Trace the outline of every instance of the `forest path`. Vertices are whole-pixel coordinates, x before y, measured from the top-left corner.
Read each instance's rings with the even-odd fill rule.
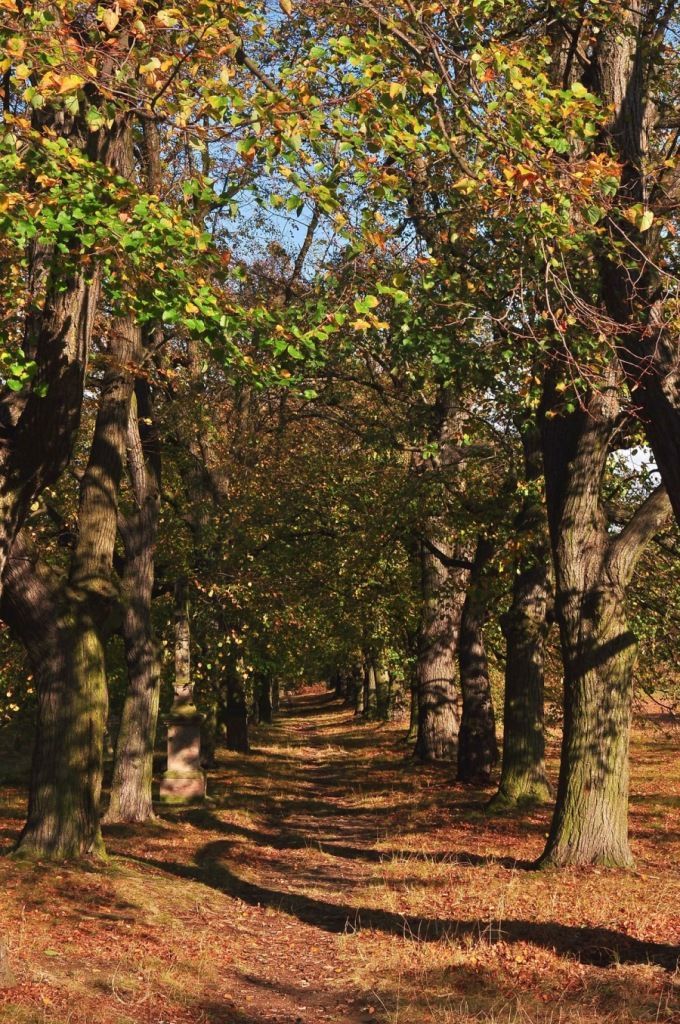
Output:
[[[200,807],[167,812],[152,826],[106,828],[105,839],[113,860],[108,868],[28,866],[0,857],[0,942],[19,984],[0,990],[0,1024],[362,1024],[520,1024],[670,1022],[680,1020],[678,957],[680,889],[680,815],[677,738],[647,732],[635,734],[631,824],[638,871],[626,873],[584,869],[552,873],[526,870],[543,846],[551,808],[500,818],[486,816],[482,805],[489,792],[454,786],[450,769],[421,766],[410,757],[402,726],[365,723],[321,689],[296,695],[271,725],[254,730],[252,754],[245,756],[220,750],[217,768],[209,774],[209,802]],[[0,841],[9,847],[20,826],[25,790],[0,791],[4,807]]]

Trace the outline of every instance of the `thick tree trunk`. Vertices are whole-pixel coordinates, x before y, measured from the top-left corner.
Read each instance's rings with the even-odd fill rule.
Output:
[[[490,803],[491,810],[548,802],[552,795],[545,764],[544,695],[544,647],[548,629],[547,613],[552,594],[545,550],[536,550],[536,561],[519,570],[514,579],[512,606],[501,622],[507,643],[505,682],[502,770],[499,790]]]
[[[610,250],[602,265],[602,295],[609,315],[618,327],[617,349],[635,404],[638,408],[678,522],[680,518],[680,338],[668,310],[664,310],[668,289],[659,267],[665,265],[659,225],[677,206],[680,195],[680,174],[672,162],[664,167],[661,155],[655,160],[650,158],[651,140],[657,119],[664,116],[652,97],[659,92],[659,78],[664,59],[658,46],[649,44],[651,39],[662,39],[668,30],[668,19],[674,16],[673,7],[646,5],[637,0],[621,8],[618,16],[601,29],[593,55],[592,80],[610,119],[602,142],[609,152],[613,148],[621,167],[620,187],[615,209],[624,210],[635,203],[655,209],[658,223],[644,233],[627,224],[625,231],[627,243],[621,248],[622,234],[619,224],[611,226],[618,248],[614,256]]]
[[[102,856],[103,848],[99,826],[99,802],[101,790],[101,753],[106,712],[106,688],[97,656],[97,640],[81,621],[76,631],[74,621],[61,611],[62,594],[53,573],[40,563],[27,538],[20,535],[15,542],[6,567],[1,614],[25,645],[35,674],[38,697],[37,725],[27,819],[16,850],[20,855],[49,859],[68,859],[84,856]]]
[[[560,776],[555,813],[542,862],[559,866],[597,864],[613,867],[630,867],[633,862],[628,840],[628,799],[629,781],[628,754],[632,691],[632,677],[636,654],[635,640],[628,626],[621,592],[607,585],[571,597],[558,590],[558,611],[565,664],[565,691],[564,728]]]
[[[114,323],[109,350],[111,363],[104,376],[89,460],[81,482],[77,543],[72,557],[68,583],[61,596],[59,640],[64,677],[60,680],[42,674],[41,681],[49,692],[39,702],[38,735],[51,737],[61,730],[61,740],[57,747],[42,741],[35,745],[32,782],[37,791],[30,798],[31,810],[18,844],[19,852],[38,857],[96,856],[103,854],[99,817],[108,697],[106,681],[104,641],[112,626],[119,596],[112,582],[112,562],[117,529],[118,494],[123,465],[132,381],[129,366],[139,347],[139,331],[128,319]]]
[[[68,461],[80,421],[84,386],[95,316],[100,294],[101,272],[96,263],[73,252],[67,261],[58,251],[35,242],[29,255],[29,287],[32,297],[26,319],[24,350],[37,366],[29,391],[18,394],[6,388],[0,393],[0,588],[6,559],[33,500],[44,488],[57,480]],[[118,117],[110,127],[91,133],[81,119],[63,118],[52,110],[41,110],[34,115],[35,128],[68,138],[70,143],[84,150],[91,160],[127,174],[130,130],[125,118]]]
[[[635,639],[628,626],[624,604],[626,588],[644,546],[665,522],[671,509],[665,492],[659,489],[640,508],[621,533],[610,539],[600,500],[601,477],[619,414],[615,385],[607,391],[592,395],[586,409],[565,416],[558,412],[544,421],[543,431],[547,505],[555,569],[557,619],[559,624],[564,665],[565,712],[561,764],[556,806],[547,845],[540,863],[560,866],[598,864],[628,868],[633,863],[628,841],[628,750],[633,670],[636,652]]]
[[[122,630],[128,676],[128,685],[117,740],[107,822],[143,822],[154,817],[152,800],[153,758],[156,737],[161,681],[160,655],[152,624],[152,599],[155,574],[155,559],[160,509],[161,477],[161,452],[159,435],[155,421],[152,389],[147,377],[138,377],[134,385],[127,430],[127,458],[129,475],[136,506],[132,514],[119,524],[125,552],[125,565],[122,584],[124,607]],[[161,186],[160,141],[158,127],[152,122],[145,122],[143,132],[143,158],[147,188],[157,195]],[[155,328],[144,335],[144,349],[159,349],[163,339],[162,328]]]
[[[548,615],[552,604],[552,585],[550,569],[550,545],[544,507],[540,494],[532,489],[543,474],[540,435],[534,425],[524,426],[522,437],[524,450],[525,478],[530,488],[514,525],[523,548],[514,576],[511,608],[501,619],[506,648],[502,773],[498,791],[489,804],[490,809],[496,810],[546,802],[553,797],[545,766],[544,691],[544,646],[549,627]]]
[[[481,577],[482,571],[492,552],[491,545],[481,539],[478,543],[468,591],[463,609],[459,642],[459,664],[462,699],[462,713],[460,727],[458,761],[458,777],[460,781],[472,783],[487,783],[498,760],[495,718],[483,632],[483,627],[486,616],[486,604]]]
[[[151,609],[154,580],[154,563],[160,506],[160,452],[157,434],[153,425],[151,397],[147,381],[140,380],[136,383],[134,400],[131,404],[128,431],[128,465],[137,508],[120,527],[126,556],[123,578],[124,610],[122,628],[128,677],[128,685],[117,739],[109,807],[105,818],[106,822],[143,822],[154,818],[152,799],[153,759],[157,726],[161,678],[159,649],[153,630]]]
[[[603,154],[614,154],[620,167],[619,190],[613,205],[614,215],[609,222],[610,237],[597,255],[601,262],[600,291],[609,319],[608,334],[615,340],[621,364],[678,521],[680,514],[680,339],[669,306],[673,296],[666,283],[663,225],[677,207],[680,196],[680,175],[674,161],[666,161],[660,124],[667,116],[665,105],[654,101],[669,88],[670,66],[660,42],[664,39],[677,12],[674,5],[648,4],[633,0],[615,10],[601,25],[593,46],[592,24],[583,19],[559,19],[554,22],[553,78],[557,86],[565,88],[579,79],[598,96],[607,120],[597,141]],[[654,213],[654,224],[644,232],[625,221],[626,210],[636,206]],[[673,90],[671,84],[666,102],[671,110]]]
[[[423,604],[416,674],[418,690],[418,736],[414,753],[423,761],[443,761],[457,764],[460,720],[457,699],[457,653],[462,613],[470,569],[454,565],[452,545],[440,538],[429,537],[421,544],[421,580]]]

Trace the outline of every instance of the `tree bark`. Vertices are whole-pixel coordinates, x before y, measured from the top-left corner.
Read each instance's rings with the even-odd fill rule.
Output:
[[[363,671],[364,675],[363,687],[364,691],[363,708],[364,717],[369,720],[374,720],[377,716],[377,699],[376,676],[374,664],[370,655],[365,655],[364,660],[364,667]]]
[[[539,863],[559,866],[596,864],[630,868],[632,860],[628,839],[628,751],[633,671],[637,645],[626,618],[625,591],[643,547],[666,522],[671,508],[664,490],[658,489],[640,508],[620,535],[610,538],[600,500],[602,474],[619,415],[616,382],[608,389],[590,396],[586,409],[563,415],[554,403],[552,416],[543,421],[543,442],[548,516],[555,569],[557,619],[559,624],[564,665],[564,729],[557,801],[547,845]]]
[[[135,511],[120,524],[125,553],[125,564],[122,583],[124,607],[122,630],[128,676],[128,685],[116,745],[109,806],[105,822],[143,822],[154,818],[152,798],[153,762],[161,684],[160,657],[152,621],[152,600],[155,572],[154,562],[159,519],[161,474],[160,447],[152,416],[153,412],[150,389],[147,381],[138,378],[130,411],[128,430],[128,467],[136,505]]]
[[[418,734],[418,686],[415,668],[411,672],[411,676],[409,690],[410,699],[409,708],[409,726],[405,741],[408,745],[416,743]]]
[[[646,5],[637,0],[623,7],[618,18],[605,26],[599,34],[593,56],[592,80],[594,88],[610,115],[603,143],[614,151],[622,168],[616,208],[623,211],[634,203],[657,209],[657,223],[645,233],[626,225],[626,243],[621,251],[621,229],[612,224],[612,236],[620,246],[617,254],[606,254],[602,266],[602,295],[607,311],[618,327],[617,349],[634,402],[640,411],[655,458],[679,524],[680,511],[680,338],[664,310],[667,286],[658,267],[663,264],[659,223],[676,208],[680,195],[680,168],[671,163],[664,166],[663,157],[650,159],[650,141],[660,114],[652,98],[664,87],[658,82],[664,59],[662,47],[657,46],[674,14],[674,5]]]
[[[357,662],[352,671],[353,703],[355,714],[360,715],[364,714],[365,702],[364,673],[363,666]]]
[[[457,675],[457,652],[462,614],[469,573],[468,569],[454,566],[453,546],[434,531],[421,542],[422,614],[416,674],[418,690],[418,734],[415,751],[417,757],[424,761],[443,761],[457,764],[460,720],[457,699],[456,679]]]
[[[29,253],[29,287],[31,299],[27,314],[23,347],[27,356],[36,362],[37,369],[28,391],[17,394],[6,388],[0,394],[0,589],[6,560],[31,504],[44,488],[57,480],[67,463],[80,422],[85,378],[101,284],[101,269],[83,253],[71,253],[67,261],[59,251],[34,242]],[[64,120],[52,110],[46,109],[34,113],[34,128],[64,137],[93,161],[126,174],[130,132],[127,116],[119,114],[109,127],[91,133],[80,118]]]
[[[69,859],[86,855],[101,856],[103,852],[98,816],[101,779],[98,759],[92,756],[91,728],[97,731],[105,713],[100,676],[82,661],[86,650],[74,638],[68,615],[62,609],[63,594],[54,573],[40,562],[27,537],[22,533],[17,537],[6,565],[1,616],[24,644],[35,675],[38,700],[37,723],[27,819],[18,846],[18,854],[49,859]]]
[[[491,545],[483,539],[479,540],[462,615],[459,644],[459,664],[462,699],[462,713],[460,726],[458,760],[458,777],[460,781],[471,783],[487,783],[498,760],[495,718],[483,632],[483,627],[486,615],[486,603],[481,571],[492,553]]]
[[[541,495],[533,490],[543,473],[539,433],[535,426],[523,429],[525,476],[529,491],[515,525],[523,550],[514,573],[511,608],[500,620],[506,643],[503,744],[501,777],[498,791],[490,802],[489,809],[496,810],[546,802],[553,797],[545,766],[544,692],[544,647],[549,628],[548,614],[552,604],[552,587],[550,565],[550,543]]]
[[[40,676],[49,692],[39,702],[38,736],[61,736],[61,743],[35,743],[29,815],[16,848],[20,854],[39,857],[103,856],[99,817],[108,696],[106,681],[104,642],[114,623],[119,596],[111,578],[116,535],[118,496],[125,450],[125,440],[133,378],[129,367],[139,348],[139,330],[128,320],[114,321],[109,348],[109,364],[104,375],[89,459],[80,487],[77,542],[72,556],[68,582],[61,595],[58,632],[61,651],[59,666],[64,674],[62,680]]]
[[[381,662],[375,662],[373,668],[375,681],[376,709],[375,713],[376,717],[379,721],[386,722],[390,720],[392,712],[392,685],[389,673],[386,667]]]
[[[646,4],[639,0],[632,0],[603,21],[593,44],[592,23],[559,18],[555,23],[553,65],[556,84],[564,89],[579,79],[600,99],[607,121],[597,143],[602,153],[614,154],[621,169],[618,193],[613,204],[613,216],[606,221],[610,234],[598,255],[600,263],[600,291],[610,322],[610,328],[635,406],[644,426],[678,523],[680,518],[680,339],[668,308],[671,291],[662,269],[666,262],[663,225],[677,207],[680,196],[680,171],[675,160],[668,160],[660,129],[664,116],[654,98],[667,92],[668,103],[678,95],[662,42],[677,11],[675,4]],[[632,205],[652,211],[655,220],[648,230],[642,232],[624,218]]]

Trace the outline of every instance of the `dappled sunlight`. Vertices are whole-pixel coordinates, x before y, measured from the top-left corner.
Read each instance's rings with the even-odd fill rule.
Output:
[[[639,862],[634,874],[590,868],[548,872],[532,870],[551,817],[549,807],[499,817],[482,811],[489,790],[454,785],[446,768],[418,765],[408,754],[399,725],[364,725],[327,694],[314,692],[299,697],[271,728],[258,729],[250,757],[219,751],[206,806],[168,812],[152,826],[110,826],[105,831],[112,862],[101,871],[70,867],[54,871],[2,860],[2,913],[11,922],[10,957],[21,980],[20,1003],[56,1023],[68,1007],[72,1024],[173,1021],[242,1024],[380,1020],[397,1024],[520,1021],[543,1024],[556,1020],[631,1022],[673,1020],[677,998],[680,886],[667,867],[680,848],[675,743],[636,731],[633,752],[632,842]],[[20,825],[20,792],[7,789],[3,825],[10,835]],[[549,767],[556,769],[553,742]]]

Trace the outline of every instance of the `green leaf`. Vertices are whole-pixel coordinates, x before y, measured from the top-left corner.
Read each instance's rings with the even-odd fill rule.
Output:
[[[354,305],[355,310],[359,313],[367,313],[379,305],[379,299],[373,295],[368,295],[361,299],[355,300]]]
[[[646,210],[640,219],[638,225],[640,232],[644,232],[648,230],[651,226],[654,220],[654,213],[650,210]]]

